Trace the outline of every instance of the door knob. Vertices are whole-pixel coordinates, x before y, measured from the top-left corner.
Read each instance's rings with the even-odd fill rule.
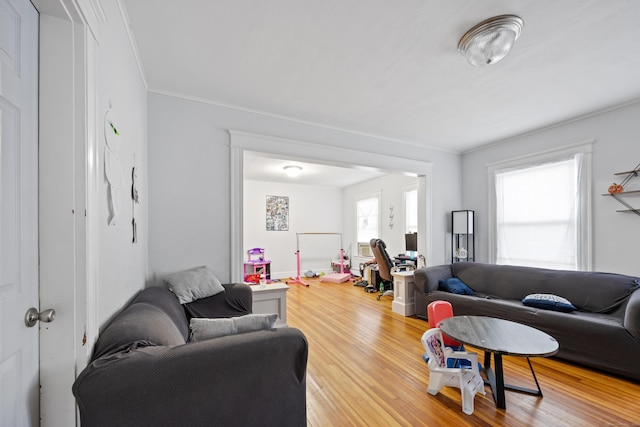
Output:
[[[39,321],[37,320],[48,323],[54,320],[56,315],[55,310],[49,309],[39,312],[36,308],[32,307],[26,312],[25,319],[25,323],[27,327],[33,327]]]

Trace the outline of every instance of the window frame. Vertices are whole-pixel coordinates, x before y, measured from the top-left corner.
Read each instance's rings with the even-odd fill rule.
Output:
[[[418,203],[418,185],[416,184],[402,187],[403,201],[403,227],[404,233],[410,232],[408,223],[407,218],[408,214],[407,205],[407,193],[414,192],[416,193],[416,219],[415,230],[412,230],[412,232],[418,232],[418,226],[419,222],[418,218],[419,214]]]
[[[575,144],[506,160],[487,164],[488,178],[488,257],[489,263],[495,264],[497,260],[497,237],[496,212],[497,208],[496,187],[495,173],[511,169],[532,167],[537,165],[579,156],[579,168],[578,191],[579,195],[577,219],[577,271],[591,271],[593,267],[593,254],[592,243],[593,239],[592,216],[592,193],[591,189],[592,173],[592,151],[593,139]]]
[[[373,199],[377,199],[377,213],[376,236],[378,238],[380,238],[381,232],[381,192],[377,192],[371,193],[361,195],[355,198],[354,209],[355,207],[355,230],[356,240],[358,244],[363,243],[369,244],[369,241],[365,242],[361,242],[358,237],[359,232],[358,215],[358,203],[364,200]],[[357,255],[361,255],[360,253]]]

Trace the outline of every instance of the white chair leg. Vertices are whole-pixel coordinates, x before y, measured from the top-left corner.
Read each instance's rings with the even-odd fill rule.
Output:
[[[466,414],[470,415],[473,413],[474,409],[474,401],[475,393],[472,393],[469,389],[465,388],[462,391],[462,411]]]
[[[427,390],[429,394],[434,395],[438,394],[440,390],[444,385],[445,379],[443,375],[432,372],[429,379],[428,389]]]

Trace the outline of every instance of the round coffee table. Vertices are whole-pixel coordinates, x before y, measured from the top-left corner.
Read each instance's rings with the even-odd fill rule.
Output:
[[[505,389],[538,396],[542,396],[541,390],[530,361],[528,357],[546,357],[557,353],[559,346],[557,341],[551,336],[539,330],[529,326],[506,320],[483,316],[455,316],[441,321],[439,326],[443,333],[462,343],[484,350],[484,369],[487,381],[491,386],[497,408],[506,409],[505,394]],[[538,390],[504,384],[502,355],[526,357]],[[491,354],[494,355],[495,373],[491,366]]]

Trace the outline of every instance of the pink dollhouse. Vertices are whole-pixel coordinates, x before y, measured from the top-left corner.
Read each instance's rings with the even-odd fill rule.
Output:
[[[270,265],[271,261],[264,259],[264,248],[254,248],[247,251],[247,261],[244,262],[244,280],[247,281],[249,275],[264,275],[267,282],[271,282],[270,275]]]

